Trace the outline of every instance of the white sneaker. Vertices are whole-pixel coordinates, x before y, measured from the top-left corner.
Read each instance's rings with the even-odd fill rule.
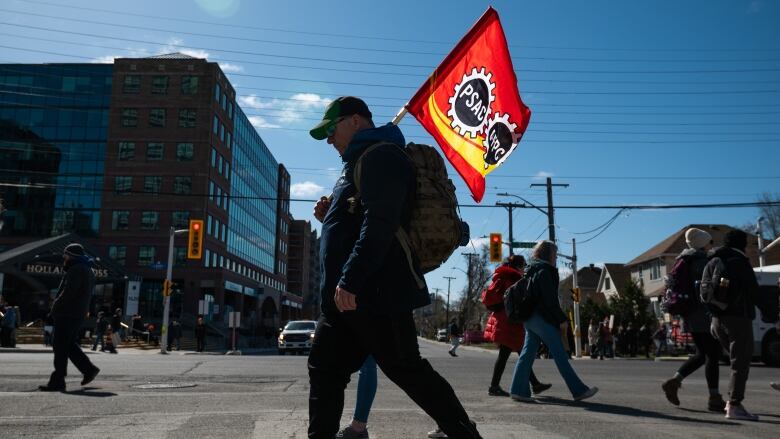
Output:
[[[760,420],[758,416],[750,413],[740,404],[734,404],[730,402],[727,402],[726,409],[726,413],[725,418],[735,420],[756,421]]]
[[[510,396],[512,400],[520,402],[529,403],[536,403],[537,401],[535,398],[531,397],[526,397],[521,395],[515,394],[511,394]]]
[[[593,396],[597,393],[599,389],[598,388],[594,386],[595,387],[590,387],[588,390],[581,394],[574,397],[574,401],[581,401],[589,398]]]
[[[428,431],[427,437],[430,438],[448,438],[447,434],[442,431],[441,428],[436,427],[436,429],[429,432]]]

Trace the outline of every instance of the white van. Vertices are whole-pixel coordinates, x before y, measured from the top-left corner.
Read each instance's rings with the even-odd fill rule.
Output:
[[[756,309],[757,317],[753,322],[754,344],[754,356],[760,357],[763,362],[770,366],[780,366],[780,336],[774,324],[762,322],[760,310]],[[776,296],[780,295],[780,287],[778,283],[780,278],[780,265],[772,265],[770,266],[758,267],[754,268],[755,273],[761,290],[761,295],[772,295]]]

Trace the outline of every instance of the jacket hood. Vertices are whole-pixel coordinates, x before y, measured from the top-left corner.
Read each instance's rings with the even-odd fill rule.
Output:
[[[545,266],[555,268],[548,262],[540,259],[532,258],[529,263],[528,266],[529,270],[531,267],[536,268],[541,268]]]
[[[736,249],[730,247],[722,246],[724,247],[713,248],[708,254],[709,257],[715,257],[726,258],[738,256],[747,257],[744,253]]]
[[[510,266],[511,265],[503,264],[496,268],[491,280],[496,281],[499,277],[511,276],[515,276],[520,277],[523,273],[522,271]]]
[[[400,129],[395,125],[389,123],[384,126],[362,130],[356,133],[342,156],[343,162],[348,162],[356,159],[365,148],[373,144],[380,142],[387,142],[395,144],[402,147],[405,145],[405,139]]]
[[[702,250],[689,248],[684,250],[675,258],[678,259],[689,257],[694,255],[698,253],[701,256],[707,256],[707,253],[703,252]]]

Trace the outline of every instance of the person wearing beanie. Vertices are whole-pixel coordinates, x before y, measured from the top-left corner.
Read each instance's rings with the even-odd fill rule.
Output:
[[[72,362],[83,375],[82,386],[94,380],[100,370],[86,357],[79,344],[79,331],[88,311],[91,297],[95,286],[95,277],[92,267],[92,261],[85,253],[83,246],[75,243],[65,247],[63,254],[65,273],[59,287],[57,295],[52,305],[51,314],[54,320],[53,350],[54,354],[54,370],[47,384],[39,386],[40,391],[65,391],[68,360]]]
[[[759,288],[753,268],[745,252],[747,244],[747,235],[743,230],[733,229],[726,233],[723,246],[712,251],[702,276],[700,296],[705,301],[712,316],[710,328],[710,332],[730,354],[731,372],[729,387],[729,399],[726,406],[726,418],[731,419],[757,421],[759,417],[747,411],[742,404],[753,352],[753,332],[752,321],[756,317],[755,306]],[[764,319],[773,319],[767,323],[777,321],[776,312],[774,316],[764,314]]]
[[[710,334],[710,317],[706,307],[699,298],[697,292],[693,298],[693,306],[688,314],[682,316],[686,330],[691,333],[696,349],[696,353],[683,363],[675,373],[673,377],[663,382],[661,386],[668,401],[674,405],[680,405],[678,392],[682,385],[683,379],[705,365],[706,380],[709,390],[708,410],[723,413],[726,404],[719,391],[719,359],[721,348],[718,340]],[[677,256],[676,261],[684,260],[681,268],[687,270],[688,291],[696,291],[696,282],[700,280],[707,262],[707,251],[711,249],[712,240],[711,235],[706,231],[696,228],[689,228],[684,235],[689,248],[684,250]]]

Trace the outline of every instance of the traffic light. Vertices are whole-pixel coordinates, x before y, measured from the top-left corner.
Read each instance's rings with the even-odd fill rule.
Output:
[[[499,233],[491,233],[490,236],[489,248],[489,252],[490,262],[501,262],[503,258],[502,245],[502,235]]]
[[[202,259],[203,243],[203,220],[189,220],[189,229],[187,253],[187,259]]]
[[[572,298],[573,301],[576,302],[580,302],[581,296],[580,297],[581,291],[579,287],[573,287],[575,288],[571,288]]]
[[[170,279],[165,279],[163,283],[163,296],[165,297],[169,297],[172,293],[172,289],[173,283]]]

